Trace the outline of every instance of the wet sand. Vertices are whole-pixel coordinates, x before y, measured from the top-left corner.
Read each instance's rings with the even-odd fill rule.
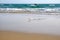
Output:
[[[52,33],[53,32],[55,34],[55,33],[60,33],[59,31],[60,31],[60,26],[59,26],[60,25],[60,22],[59,22],[60,21],[60,17],[59,18],[55,18],[55,16],[52,18],[52,22],[50,23],[50,19],[47,20],[48,22],[45,22],[43,23],[43,21],[41,21],[41,23],[37,24],[37,27],[36,30],[35,29],[36,26],[35,25],[36,23],[35,22],[37,21],[34,22],[34,21],[32,21],[33,23],[35,23],[35,24],[33,25],[33,27],[32,26],[28,27],[30,24],[29,23],[31,23],[31,25],[33,24],[31,22],[28,22],[28,23],[26,22],[25,24],[24,21],[26,21],[26,19],[23,19],[29,17],[31,18],[31,15],[27,15],[26,17],[25,14],[23,16],[21,14],[18,14],[16,15],[14,14],[14,16],[12,16],[12,14],[11,15],[9,14],[11,16],[8,16],[6,15],[5,16],[3,15],[1,16],[1,14],[0,14],[0,18],[3,18],[2,20],[4,24],[4,20],[8,21],[9,23],[8,23],[9,25],[6,24],[5,22],[5,25],[3,26],[3,29],[2,29],[2,27],[0,26],[0,30],[2,29],[3,30],[4,29],[4,30],[16,30],[16,29],[20,31],[19,29],[21,28],[21,30],[24,29],[23,27],[25,27],[25,30],[24,31],[27,31],[28,30],[28,31],[31,31],[31,29],[30,29],[32,27],[34,30],[32,30],[32,31],[37,31],[40,32],[40,31],[37,30],[37,29],[41,29],[41,32],[42,32],[42,30],[44,29],[44,31],[43,32],[49,32],[49,33]],[[23,33],[23,32],[0,31],[0,40],[60,40],[60,36],[56,36],[56,35],[48,35],[48,34]],[[14,20],[19,23],[19,27],[17,27],[17,24],[16,25],[14,24],[15,26],[11,26],[11,24],[9,24],[10,22],[13,22],[14,23],[13,20]],[[34,18],[36,16],[37,18],[40,17],[40,15],[38,17],[36,15],[32,16]],[[50,25],[47,26],[47,24],[46,23],[49,23]],[[42,23],[41,27],[39,26],[38,25],[40,25]],[[50,29],[47,31],[46,28]],[[26,25],[29,25],[27,27],[25,27]],[[43,25],[45,23],[46,25],[45,26]],[[49,16],[46,16],[47,17],[50,18]],[[53,31],[49,31],[49,30],[53,30]],[[53,24],[53,26],[50,26],[51,25]],[[24,25],[21,25],[21,24],[24,24]],[[6,19],[4,19],[5,17]],[[15,19],[13,19],[14,17]],[[40,22],[39,20],[38,22]],[[53,23],[55,23],[54,25]],[[41,27],[43,27],[43,29]],[[10,18],[8,19],[8,18]],[[22,20],[21,19],[22,18]],[[54,20],[54,19],[56,19]],[[22,23],[21,22],[22,21]],[[2,25],[4,25],[2,24]],[[8,26],[10,26],[8,27]],[[27,28],[27,30],[26,29]],[[45,17],[45,16],[44,17]],[[7,18],[6,18],[7,17]],[[12,19],[11,18],[12,18]],[[19,18],[20,18],[20,19]],[[54,18],[54,19],[53,18]],[[3,19],[4,19],[4,20]],[[59,19],[59,20],[58,20]],[[9,20],[10,20],[10,21]],[[12,21],[11,20],[12,20]],[[16,20],[17,20],[17,21]],[[58,20],[58,21],[57,21]],[[58,22],[59,22],[59,23]],[[27,24],[26,24],[27,23]],[[55,25],[56,24],[56,25]],[[6,25],[7,25],[7,26]],[[25,25],[25,26],[24,26]],[[56,25],[57,25],[57,26]],[[6,27],[5,27],[6,26]],[[46,27],[47,26],[47,27]],[[49,26],[49,27],[48,26]],[[22,28],[21,27],[22,27]],[[11,29],[10,29],[11,28]],[[28,29],[29,29],[29,30]],[[56,31],[56,32],[55,32]]]
[[[43,34],[39,34],[29,33],[17,32],[5,31],[0,31],[0,40],[60,40],[60,36],[47,35]]]

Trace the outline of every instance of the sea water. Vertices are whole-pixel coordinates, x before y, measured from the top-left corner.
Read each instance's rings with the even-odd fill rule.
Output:
[[[11,13],[12,14],[8,13],[0,13],[0,30],[13,31],[23,32],[34,33],[44,33],[49,34],[53,34],[57,35],[55,34],[60,35],[60,16],[54,15],[42,15],[38,14],[40,15],[36,14],[18,14],[20,13],[15,14]]]

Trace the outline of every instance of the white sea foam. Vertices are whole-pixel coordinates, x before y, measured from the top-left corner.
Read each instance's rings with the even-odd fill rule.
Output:
[[[60,15],[56,16],[58,15],[47,15],[33,14],[24,14],[20,13],[22,14],[17,13],[19,14],[7,13],[0,13],[0,30],[8,30],[19,31],[20,33],[20,31],[24,32],[37,33],[41,33],[54,34],[60,35]]]

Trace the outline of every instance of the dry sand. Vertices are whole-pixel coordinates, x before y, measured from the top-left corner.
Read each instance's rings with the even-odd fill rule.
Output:
[[[47,35],[37,34],[33,34],[35,33],[31,34],[33,33],[30,34],[28,33],[16,32],[12,32],[4,31],[0,31],[0,40],[60,40],[60,36]]]

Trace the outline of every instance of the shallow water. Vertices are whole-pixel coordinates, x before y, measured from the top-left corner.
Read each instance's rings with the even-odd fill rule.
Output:
[[[54,34],[60,35],[60,15],[47,15],[33,14],[24,14],[20,13],[22,14],[16,13],[18,14],[10,13],[0,13],[0,30],[8,30],[19,31],[33,33],[41,33]]]

